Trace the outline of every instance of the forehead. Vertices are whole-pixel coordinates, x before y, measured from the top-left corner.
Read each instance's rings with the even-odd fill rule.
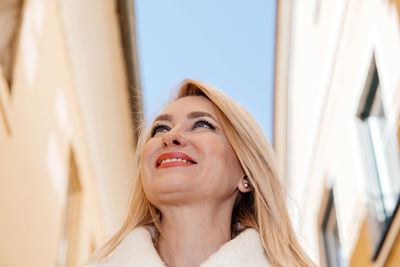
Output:
[[[195,111],[203,111],[213,114],[211,115],[216,115],[216,114],[214,106],[211,101],[206,98],[202,96],[187,96],[176,100],[172,102],[166,107],[162,113],[163,114],[168,114],[175,115],[186,114]]]

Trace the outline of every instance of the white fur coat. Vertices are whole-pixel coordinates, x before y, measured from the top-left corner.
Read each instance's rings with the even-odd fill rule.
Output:
[[[270,266],[263,249],[259,235],[254,229],[246,229],[235,238],[226,243],[222,246],[204,262],[199,267],[266,267]],[[125,237],[125,238],[109,257],[103,263],[91,264],[88,267],[165,267],[165,265],[154,248],[150,233],[143,226],[135,229]]]

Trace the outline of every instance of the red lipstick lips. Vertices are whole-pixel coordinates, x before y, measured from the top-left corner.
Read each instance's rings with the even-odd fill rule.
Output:
[[[155,166],[157,168],[165,168],[179,166],[189,166],[194,164],[198,164],[194,160],[187,155],[183,153],[179,152],[171,152],[169,153],[165,153],[159,156],[156,161]],[[173,159],[178,159],[180,160],[168,161],[164,161],[166,160],[170,160]],[[181,161],[184,160],[186,161]]]

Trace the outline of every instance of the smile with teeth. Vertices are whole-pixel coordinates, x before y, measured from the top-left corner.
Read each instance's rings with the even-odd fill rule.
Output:
[[[170,159],[166,159],[161,161],[159,164],[160,165],[166,162],[171,162],[178,161],[186,163],[195,164],[191,161],[180,158],[172,158]]]
[[[159,156],[156,161],[155,167],[158,168],[166,168],[173,167],[186,166],[190,166],[198,163],[191,158],[191,157],[184,153],[180,152],[168,152],[170,153],[165,153]]]
[[[165,159],[160,162],[157,167],[160,168],[164,167],[181,166],[186,166],[190,165],[195,164],[195,163],[189,160],[184,159],[180,158],[171,158],[169,159]],[[164,164],[166,165],[163,165]]]

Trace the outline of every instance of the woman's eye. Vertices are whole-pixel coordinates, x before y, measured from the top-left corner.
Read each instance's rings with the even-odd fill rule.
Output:
[[[212,130],[215,130],[215,127],[210,123],[206,121],[200,120],[202,121],[198,121],[194,124],[193,129],[197,128],[198,127],[203,127],[208,128]]]
[[[157,133],[162,132],[168,132],[170,130],[169,127],[168,127],[164,125],[157,125],[159,126],[154,126],[154,127],[151,133],[151,137],[154,137]]]

